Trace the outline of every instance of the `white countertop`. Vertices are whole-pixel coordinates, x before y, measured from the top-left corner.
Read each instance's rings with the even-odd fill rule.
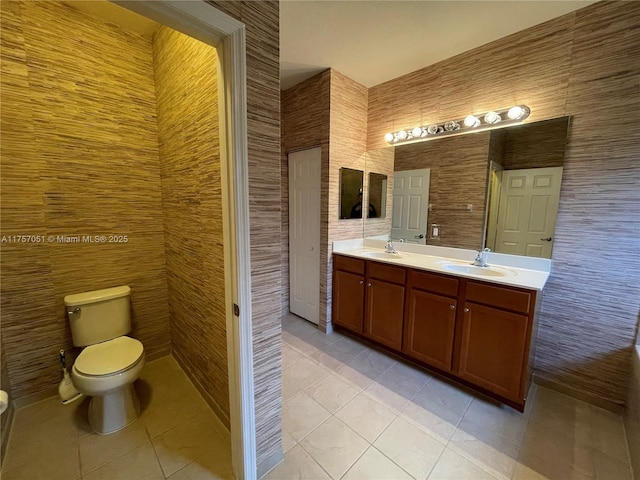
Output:
[[[334,242],[333,253],[370,260],[472,279],[493,283],[531,289],[541,291],[549,277],[551,264],[551,260],[492,253],[489,252],[487,262],[490,267],[472,267],[471,265],[477,253],[472,250],[459,249],[410,244],[393,243],[398,255],[386,254],[383,249],[386,242],[379,240],[360,239]]]

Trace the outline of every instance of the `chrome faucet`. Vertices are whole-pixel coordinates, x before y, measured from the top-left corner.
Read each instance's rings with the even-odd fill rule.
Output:
[[[473,263],[472,264],[473,266],[484,267],[489,267],[489,266],[486,262],[486,258],[487,254],[492,251],[488,248],[483,249],[485,250],[479,250],[477,255]]]
[[[394,247],[391,239],[389,239],[386,244],[385,248],[385,252],[391,254],[397,254],[397,252]]]

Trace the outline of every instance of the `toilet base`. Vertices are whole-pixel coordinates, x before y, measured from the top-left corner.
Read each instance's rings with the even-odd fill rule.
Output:
[[[122,388],[111,392],[103,396],[93,396],[89,405],[89,422],[92,427],[98,434],[105,435],[116,432],[124,428],[137,419],[140,411],[139,401],[131,383]]]

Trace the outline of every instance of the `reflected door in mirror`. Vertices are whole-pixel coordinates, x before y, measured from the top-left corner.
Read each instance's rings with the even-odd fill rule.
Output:
[[[426,244],[426,239],[428,216],[429,188],[430,180],[430,169],[419,169],[394,172],[393,186],[392,218],[391,239],[396,240],[403,240],[410,243]]]

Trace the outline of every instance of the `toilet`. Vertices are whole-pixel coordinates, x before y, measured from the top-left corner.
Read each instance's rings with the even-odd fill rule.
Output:
[[[116,432],[136,420],[140,410],[139,403],[132,384],[139,376],[145,362],[144,348],[141,342],[125,335],[131,331],[130,300],[131,289],[127,285],[111,288],[69,295],[64,297],[74,345],[80,347],[84,347],[74,363],[71,373],[72,382],[78,391],[87,396],[92,397],[89,406],[89,423],[96,432],[104,435]]]

